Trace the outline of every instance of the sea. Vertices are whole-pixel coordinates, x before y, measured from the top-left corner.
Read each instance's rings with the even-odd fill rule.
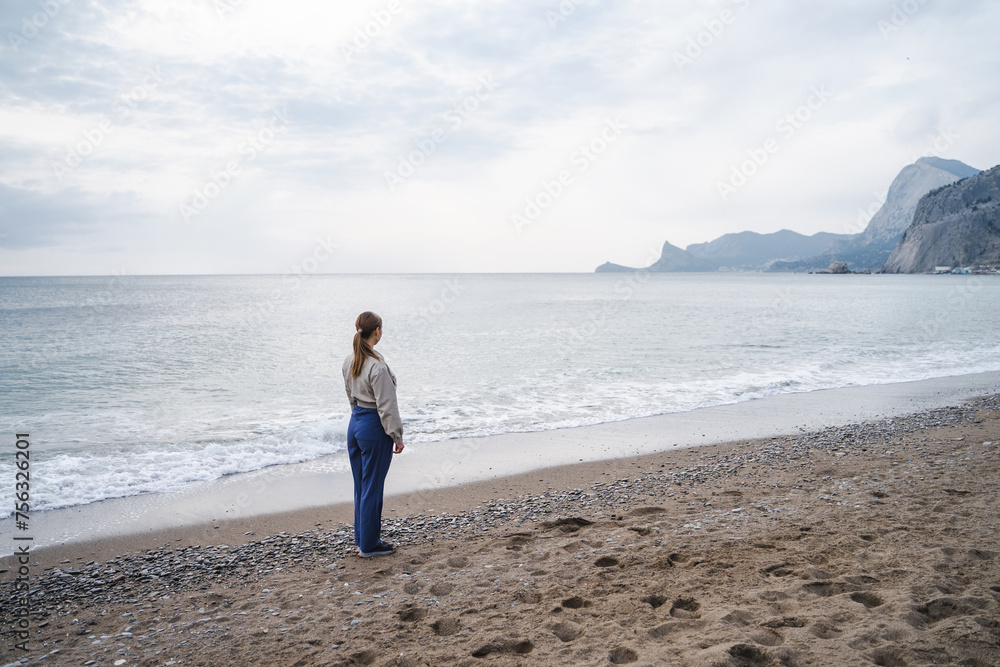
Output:
[[[13,453],[16,433],[30,434],[32,511],[71,507],[110,498],[171,491],[231,474],[322,458],[346,468],[347,401],[340,366],[350,350],[356,315],[370,309],[384,318],[384,336],[378,347],[396,374],[407,448],[428,449],[447,439],[580,426],[754,400],[775,394],[899,382],[1000,370],[1000,277],[720,273],[634,274],[293,275],[287,276],[151,276],[0,278],[0,433]],[[14,480],[14,456],[0,458],[0,478]]]

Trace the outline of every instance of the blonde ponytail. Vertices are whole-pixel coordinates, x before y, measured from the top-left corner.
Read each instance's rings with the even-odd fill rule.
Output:
[[[382,326],[382,320],[378,315],[370,311],[366,311],[358,316],[355,323],[356,331],[353,341],[353,358],[350,370],[352,377],[359,377],[369,356],[382,361],[382,356],[377,354],[367,340],[375,330]]]

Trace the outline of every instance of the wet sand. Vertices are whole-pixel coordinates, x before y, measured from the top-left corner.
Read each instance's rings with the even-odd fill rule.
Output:
[[[998,511],[1000,396],[949,408],[784,436],[743,440],[559,467],[386,499],[385,532],[401,546],[392,556],[368,560],[352,555],[349,506],[335,505],[43,549],[33,554],[35,599],[28,654],[3,646],[5,661],[30,657],[29,664],[184,665],[849,665],[1000,665],[1000,517]],[[4,616],[12,608],[7,585],[3,588]]]

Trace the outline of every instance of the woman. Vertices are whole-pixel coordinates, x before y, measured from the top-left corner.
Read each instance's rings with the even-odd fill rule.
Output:
[[[367,311],[358,316],[353,344],[353,354],[346,358],[343,365],[343,373],[347,395],[352,408],[347,437],[348,450],[354,481],[354,522],[355,542],[362,557],[372,557],[390,554],[395,550],[395,545],[381,541],[380,533],[384,482],[393,455],[403,452],[402,425],[395,392],[396,378],[383,359],[373,348],[382,337],[382,319],[374,313]]]

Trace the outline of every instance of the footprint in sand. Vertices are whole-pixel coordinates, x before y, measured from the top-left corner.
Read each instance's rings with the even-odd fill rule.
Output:
[[[562,601],[561,606],[570,609],[577,609],[592,606],[592,602],[579,596],[575,596]]]
[[[535,537],[529,533],[515,533],[508,536],[506,547],[509,550],[520,550],[525,545],[533,541]]]
[[[780,590],[765,590],[757,593],[757,597],[767,602],[781,602],[789,599],[792,597],[787,593]]]
[[[793,574],[794,572],[789,563],[785,562],[775,564],[762,569],[760,572],[766,576],[777,577],[785,577]]]
[[[774,662],[766,651],[755,646],[747,644],[737,644],[728,649],[728,655],[737,660],[736,664],[742,666],[757,666],[770,665]]]
[[[428,663],[420,659],[409,656],[401,656],[396,657],[395,660],[385,664],[394,667],[425,667]]]
[[[609,652],[609,659],[612,664],[627,664],[635,662],[639,659],[639,654],[633,649],[626,647],[616,647]]]
[[[570,621],[566,621],[555,624],[550,628],[555,636],[563,642],[570,642],[578,638],[584,634],[584,626]]]
[[[783,635],[770,629],[762,629],[752,632],[748,635],[754,642],[760,645],[770,647],[779,646],[785,643],[785,639]]]
[[[649,604],[654,610],[659,608],[665,604],[669,600],[666,597],[659,595],[652,594],[642,598],[640,601]]]
[[[700,630],[706,626],[708,622],[701,620],[672,620],[670,621],[649,629],[648,634],[650,638],[661,641],[665,640],[669,641],[673,637],[679,634],[688,633],[693,631]]]
[[[435,633],[440,636],[448,636],[456,634],[460,630],[460,625],[458,621],[449,617],[444,617],[431,624],[431,626]]]
[[[874,664],[883,667],[907,667],[908,663],[905,658],[902,650],[896,647],[880,647],[870,652],[869,657]]]
[[[884,600],[876,594],[868,592],[855,592],[850,595],[850,599],[858,603],[862,604],[867,608],[874,608],[884,604]]]
[[[833,639],[839,637],[842,631],[832,622],[824,621],[819,621],[809,628],[810,633],[821,639]]]
[[[924,604],[913,608],[918,615],[914,620],[931,624],[955,616],[975,614],[976,608],[965,600],[957,598],[943,597]]]
[[[594,525],[593,521],[586,520],[581,517],[568,517],[552,522],[542,523],[543,527],[547,529],[552,529],[557,528],[564,533],[573,533],[577,532],[583,528]]]
[[[530,653],[534,648],[534,644],[529,640],[522,640],[504,639],[502,640],[497,640],[487,644],[472,652],[472,656],[478,658],[485,657],[492,654],[517,654],[522,655]]]
[[[397,613],[401,620],[405,622],[417,622],[424,618],[428,612],[426,609],[413,607],[409,607],[398,612]]]
[[[820,568],[812,567],[808,567],[803,571],[801,578],[805,579],[824,580],[829,580],[835,578],[835,574]]]
[[[647,516],[655,514],[660,514],[666,512],[665,507],[653,506],[649,506],[645,507],[638,507],[628,512],[628,516]]]
[[[774,629],[785,627],[794,628],[799,628],[804,627],[809,623],[802,619],[794,617],[781,617],[764,622],[762,625],[769,628]]]
[[[755,617],[751,612],[744,610],[735,610],[723,616],[720,620],[725,623],[739,627],[744,627],[750,624],[754,621]]]
[[[695,619],[700,618],[701,614],[699,612],[701,605],[692,598],[679,598],[674,601],[670,610],[670,615],[676,618],[691,619]]]
[[[845,592],[847,586],[842,582],[817,581],[807,583],[802,586],[802,590],[820,597],[831,597]]]
[[[454,584],[442,582],[438,582],[431,586],[430,593],[436,597],[441,597],[450,594],[455,588]]]
[[[349,664],[354,665],[372,665],[379,657],[375,651],[369,650],[365,650],[351,655]]]

